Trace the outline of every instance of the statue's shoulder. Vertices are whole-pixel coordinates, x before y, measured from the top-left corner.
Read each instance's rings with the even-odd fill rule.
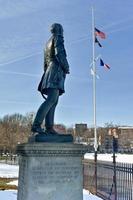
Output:
[[[54,37],[52,37],[54,36],[50,37],[48,41],[46,43],[45,47],[45,51],[49,50],[49,48],[50,50],[53,45],[54,41]]]
[[[64,39],[62,35],[55,35],[57,36],[53,36],[55,37],[53,38],[55,46],[59,46],[63,44],[64,44]]]

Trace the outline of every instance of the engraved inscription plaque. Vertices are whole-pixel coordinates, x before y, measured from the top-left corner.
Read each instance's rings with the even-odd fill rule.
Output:
[[[58,183],[62,184],[65,182],[72,182],[77,180],[80,173],[81,173],[81,169],[78,164],[79,163],[75,163],[73,164],[71,159],[69,158],[69,161],[71,162],[66,162],[68,161],[68,158],[67,161],[62,159],[61,160],[57,162],[57,159],[55,162],[53,159],[49,160],[42,161],[38,159],[39,160],[36,160],[37,165],[31,167],[32,179],[33,184],[48,184],[53,183],[58,184]],[[71,166],[70,164],[71,163]]]

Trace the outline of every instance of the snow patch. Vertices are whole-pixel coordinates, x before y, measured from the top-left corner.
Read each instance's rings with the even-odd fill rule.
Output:
[[[12,181],[8,183],[6,184],[8,185],[14,185],[18,186],[18,180],[14,180],[16,181]]]
[[[17,192],[18,191],[14,190],[9,191],[11,190],[7,191],[0,191],[0,199],[3,200],[17,200]],[[83,200],[100,200],[102,199],[91,194],[86,190],[83,190]]]
[[[17,200],[17,191],[15,190],[9,191],[11,190],[7,191],[0,191],[0,199],[3,200]]]
[[[18,178],[18,176],[19,166],[4,164],[0,164],[0,177],[3,178]]]
[[[133,154],[116,154],[116,162],[123,163],[128,163],[132,164],[133,162]],[[113,158],[111,157],[114,155],[110,154],[98,154],[98,155],[97,159],[102,161],[106,161],[113,162]],[[86,153],[84,157],[86,159],[93,159],[94,161],[94,153]]]

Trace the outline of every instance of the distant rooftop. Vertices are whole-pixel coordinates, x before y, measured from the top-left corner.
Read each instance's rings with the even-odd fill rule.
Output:
[[[118,129],[133,129],[133,126],[120,126],[122,127],[118,127]]]

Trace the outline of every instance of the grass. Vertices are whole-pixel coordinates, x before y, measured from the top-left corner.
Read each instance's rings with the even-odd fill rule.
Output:
[[[0,160],[6,160],[6,157],[0,157]]]
[[[13,178],[0,178],[0,190],[4,190],[17,189],[17,186],[15,185],[8,185],[6,184],[10,182],[18,179]]]

